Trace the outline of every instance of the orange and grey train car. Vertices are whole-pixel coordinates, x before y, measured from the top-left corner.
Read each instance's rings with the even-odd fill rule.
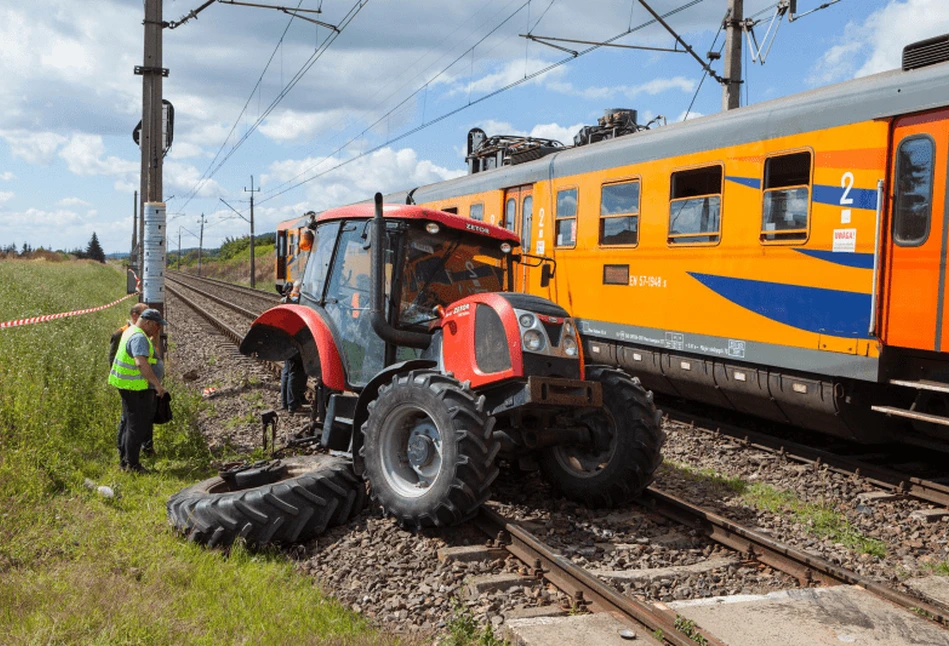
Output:
[[[921,443],[949,440],[949,309],[947,275],[949,204],[946,200],[949,151],[949,36],[906,47],[902,69],[723,113],[565,149],[548,146],[543,157],[521,163],[469,161],[470,175],[389,196],[507,226],[522,238],[522,247],[556,268],[552,281],[541,281],[542,267],[524,268],[517,278],[517,289],[551,298],[578,316],[589,360],[623,366],[653,390],[860,440],[892,438]]]
[[[276,232],[275,288],[279,293],[283,293],[286,284],[302,278],[303,273],[312,243],[312,237],[307,235],[308,225],[315,221],[315,214],[311,212],[303,216],[279,223]]]

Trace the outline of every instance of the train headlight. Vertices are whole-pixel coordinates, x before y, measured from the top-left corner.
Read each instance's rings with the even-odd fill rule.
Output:
[[[575,329],[572,321],[568,319],[564,321],[563,335],[566,337],[575,337]]]
[[[570,336],[564,335],[562,342],[563,353],[570,357],[578,357],[578,344],[575,336],[571,334]]]
[[[526,350],[533,352],[537,352],[543,349],[545,345],[545,340],[543,335],[539,330],[531,329],[525,332],[523,336],[523,343]]]
[[[535,322],[535,318],[533,314],[528,313],[524,313],[520,315],[519,320],[520,325],[525,328],[529,328],[533,326]]]

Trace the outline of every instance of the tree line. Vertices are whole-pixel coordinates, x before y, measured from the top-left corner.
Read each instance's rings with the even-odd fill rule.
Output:
[[[89,259],[102,263],[106,262],[105,254],[98,239],[97,234],[93,232],[91,239],[85,248],[76,248],[68,251],[60,249],[56,250],[48,249],[41,246],[34,248],[29,242],[24,242],[18,251],[17,244],[12,242],[0,248],[0,258],[22,258],[27,259],[39,257],[47,257],[51,255],[70,256],[80,259]]]

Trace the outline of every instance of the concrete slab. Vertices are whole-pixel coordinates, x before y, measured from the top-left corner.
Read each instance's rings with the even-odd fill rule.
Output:
[[[686,575],[707,572],[741,563],[737,558],[716,558],[690,565],[659,568],[624,570],[590,570],[591,574],[600,577],[625,581],[648,581],[672,578],[678,575]]]
[[[520,576],[516,574],[506,573],[501,574],[479,576],[471,578],[465,585],[464,592],[467,598],[475,598],[486,593],[507,590],[514,587],[530,587],[536,583],[537,579]]]
[[[437,551],[437,556],[440,561],[447,562],[455,561],[460,562],[491,561],[496,560],[504,560],[508,555],[507,549],[499,548],[490,548],[483,546],[457,546],[459,547],[442,548]]]
[[[521,619],[531,619],[541,617],[556,617],[567,616],[567,611],[557,605],[546,605],[544,606],[539,606],[513,609],[504,613],[504,621],[509,621]]]
[[[504,637],[514,646],[630,646],[631,644],[657,646],[662,645],[649,633],[635,629],[630,633],[631,628],[605,613],[560,617],[544,617],[529,619],[517,619],[506,621],[502,628]]]
[[[906,580],[905,584],[925,596],[946,606],[949,606],[949,577],[933,575]]]
[[[926,523],[931,523],[940,521],[949,516],[949,510],[945,509],[928,509],[926,510],[916,510],[911,512],[910,516],[912,519]]]
[[[667,607],[693,621],[731,646],[838,646],[842,644],[858,644],[862,646],[949,646],[949,631],[923,618],[872,595],[861,588],[853,586],[838,586],[827,588],[790,590],[761,595],[744,595],[668,603]]]
[[[879,502],[887,502],[897,500],[904,498],[904,494],[884,491],[872,491],[870,492],[863,492],[856,495],[856,500],[860,503],[867,504],[871,504]]]

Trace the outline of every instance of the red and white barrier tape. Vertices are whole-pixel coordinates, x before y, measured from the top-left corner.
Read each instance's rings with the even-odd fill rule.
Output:
[[[55,319],[81,315],[103,310],[113,306],[131,297],[137,295],[133,293],[108,304],[93,308],[78,310],[70,312],[53,314],[10,321],[0,323],[0,329],[20,326],[49,321]]]

